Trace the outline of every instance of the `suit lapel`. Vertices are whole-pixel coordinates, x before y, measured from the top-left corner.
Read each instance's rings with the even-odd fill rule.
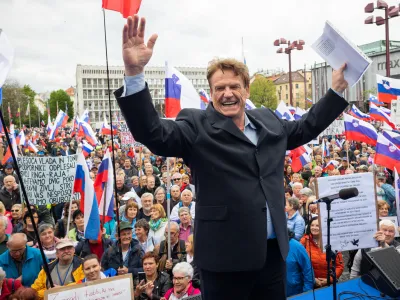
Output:
[[[246,113],[250,121],[256,126],[259,136],[257,146],[265,139],[269,140],[267,141],[272,141],[280,137],[282,133],[282,132],[277,133],[279,132],[272,131],[268,129],[266,124],[269,120],[262,120],[262,121],[253,115],[250,109]]]

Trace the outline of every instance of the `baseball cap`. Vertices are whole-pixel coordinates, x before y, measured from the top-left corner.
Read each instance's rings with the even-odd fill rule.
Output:
[[[364,164],[362,165],[360,165],[357,169],[361,170],[368,171],[368,166]]]
[[[8,164],[4,167],[7,169],[13,169],[13,165],[12,164]]]
[[[74,245],[73,241],[67,238],[63,239],[60,239],[56,244],[56,249],[61,249],[67,247],[72,247],[70,246],[74,247]]]
[[[378,173],[377,174],[377,178],[380,179],[386,179],[386,177],[384,173],[380,172]]]
[[[137,195],[135,192],[129,192],[125,193],[121,200],[128,201],[126,200],[132,199],[130,198],[136,199]]]
[[[131,224],[128,222],[123,221],[121,222],[120,223],[120,231],[126,230],[128,229],[132,230]]]

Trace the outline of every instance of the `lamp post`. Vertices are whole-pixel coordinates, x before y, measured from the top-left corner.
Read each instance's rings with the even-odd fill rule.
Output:
[[[389,29],[389,19],[395,18],[395,17],[399,16],[399,6],[389,6],[386,2],[382,0],[377,0],[376,8],[373,2],[366,5],[364,9],[365,13],[373,13],[375,9],[385,10],[385,17],[383,18],[379,16],[375,17],[375,22],[374,20],[374,16],[370,16],[365,19],[364,24],[371,24],[375,23],[378,26],[385,24],[385,32],[386,54],[386,77],[390,77],[390,52]]]
[[[291,51],[295,49],[299,50],[303,50],[303,47],[305,44],[304,40],[297,40],[291,43],[291,42],[283,38],[281,38],[274,41],[274,46],[287,45],[289,46],[283,50],[283,48],[279,48],[276,53],[283,53],[288,54],[289,62],[289,91],[290,105],[293,106],[292,82],[291,69]]]

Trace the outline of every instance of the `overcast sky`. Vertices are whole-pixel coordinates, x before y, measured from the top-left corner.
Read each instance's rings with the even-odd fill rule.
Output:
[[[260,69],[288,69],[287,55],[277,54],[273,42],[276,38],[283,37],[290,40],[303,39],[307,42],[303,51],[297,51],[292,55],[293,69],[302,68],[306,62],[308,67],[321,60],[310,47],[322,32],[325,20],[330,20],[337,28],[356,44],[364,44],[384,38],[384,26],[364,25],[364,19],[368,16],[363,11],[368,1],[360,0],[245,0],[143,0],[139,14],[146,17],[148,21],[146,40],[151,33],[160,34],[150,65],[162,66],[166,60],[173,66],[191,66],[206,67],[208,61],[215,57],[231,57],[242,58],[241,38],[244,37],[244,49],[247,62],[252,74]],[[15,48],[15,59],[10,77],[17,80],[22,84],[29,84],[37,93],[76,85],[75,72],[77,64],[94,65],[105,65],[103,18],[100,0],[0,0],[0,25]],[[122,65],[121,48],[121,32],[125,21],[118,12],[106,11],[109,61],[110,65]],[[391,21],[390,40],[400,40],[400,17]],[[399,2],[390,0],[389,5]],[[374,14],[383,14],[380,10]]]

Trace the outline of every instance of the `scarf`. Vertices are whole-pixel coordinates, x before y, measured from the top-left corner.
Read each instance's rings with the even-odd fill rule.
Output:
[[[154,222],[153,220],[150,220],[149,225],[151,229],[151,230],[156,231],[158,230],[161,225],[162,222],[167,220],[165,218],[162,218],[158,219],[158,220]]]

